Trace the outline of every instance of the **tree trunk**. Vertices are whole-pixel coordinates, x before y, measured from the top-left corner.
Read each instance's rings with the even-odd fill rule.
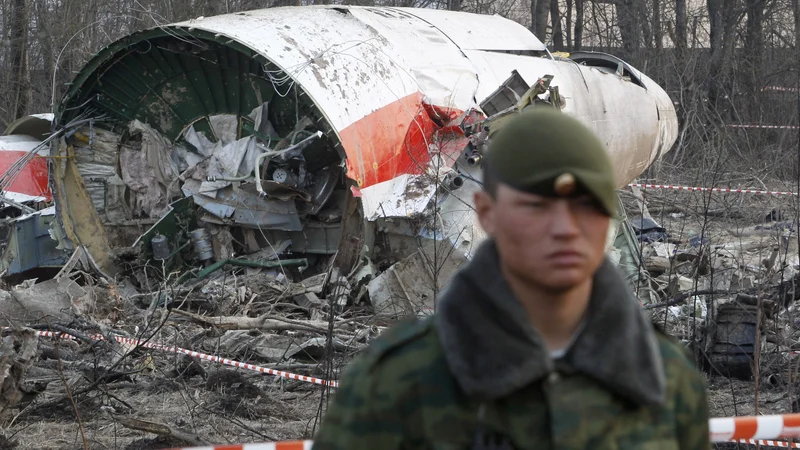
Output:
[[[553,46],[555,51],[564,51],[564,41],[561,22],[558,0],[551,0],[550,12],[552,27],[552,38]]]
[[[800,49],[800,2],[797,0],[792,0],[793,13],[794,21],[795,45],[795,49]]]
[[[50,21],[51,17],[46,2],[37,2],[36,17],[36,22],[38,30],[38,39],[41,50],[41,56],[44,67],[44,72],[47,78],[47,91],[53,99],[58,100],[60,94],[58,83],[52,87],[52,77],[56,76],[55,59],[56,55],[53,46],[53,31],[50,27],[51,23]],[[56,92],[50,92],[55,88]]]
[[[12,94],[11,99],[10,120],[14,120],[26,114],[30,101],[30,86],[28,60],[28,33],[30,4],[28,0],[14,0],[12,4],[10,27],[9,31],[11,62],[11,77],[9,85]]]
[[[643,25],[639,23],[636,4],[636,0],[622,0],[615,3],[618,19],[618,24],[623,42],[623,48],[628,59],[641,44],[641,35],[640,30]]]
[[[709,15],[710,29],[710,50],[711,52],[709,62],[709,81],[708,96],[712,107],[716,105],[720,93],[721,87],[719,78],[722,67],[723,57],[723,27],[722,0],[707,0],[707,6]]]
[[[675,7],[675,38],[676,40],[675,45],[678,50],[686,50],[687,40],[687,23],[686,0],[676,0]]]
[[[748,109],[745,113],[757,114],[757,98],[760,85],[760,73],[762,69],[763,54],[765,50],[764,46],[763,29],[765,3],[764,0],[747,0],[745,48],[744,56],[745,60],[744,68],[745,72],[744,80],[745,84],[745,91],[750,94],[751,100],[748,104]],[[752,115],[746,120],[753,120],[756,118]]]
[[[565,24],[564,29],[566,36],[566,47],[568,50],[573,49],[572,22],[572,16],[573,0],[566,0],[566,7]]]
[[[575,0],[576,15],[574,29],[574,42],[573,51],[580,51],[582,47],[582,41],[584,25],[584,0]]]
[[[639,19],[634,23],[634,27],[637,31],[641,31],[641,35],[639,39],[639,46],[644,46],[648,48],[653,48],[653,32],[651,24],[651,18],[648,14],[647,5],[645,1],[641,0],[631,0],[629,6],[633,11],[634,17]]]
[[[660,0],[653,0],[652,28],[652,32],[655,46],[656,49],[661,50],[663,47],[663,31],[661,21],[661,7]]]
[[[722,111],[721,102],[729,80],[730,57],[734,44],[735,33],[739,15],[737,8],[738,0],[707,0],[707,4],[710,21],[710,33],[711,55],[709,61],[709,85],[708,92],[709,106],[715,109],[718,113]]]
[[[539,0],[537,1],[531,0],[531,13],[532,23],[531,30],[544,44],[546,41],[547,29],[547,25],[550,6],[550,0]]]

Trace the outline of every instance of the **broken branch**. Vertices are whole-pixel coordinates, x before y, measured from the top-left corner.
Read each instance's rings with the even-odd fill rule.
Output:
[[[258,329],[280,331],[292,330],[297,331],[309,331],[324,334],[328,332],[328,323],[321,321],[293,321],[286,319],[281,319],[269,318],[269,316],[249,317],[229,317],[223,316],[211,317],[207,317],[185,311],[174,309],[173,313],[187,317],[202,324],[211,325],[222,330]]]
[[[189,445],[196,446],[200,446],[207,445],[207,442],[195,434],[180,430],[163,424],[132,418],[126,418],[117,416],[112,414],[112,417],[123,426],[130,429],[147,432],[179,440],[184,442]]]

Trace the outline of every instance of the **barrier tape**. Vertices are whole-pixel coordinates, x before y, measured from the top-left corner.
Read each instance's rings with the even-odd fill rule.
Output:
[[[796,129],[800,128],[800,126],[786,125],[769,125],[747,124],[729,124],[726,126],[733,128],[746,128],[769,129]]]
[[[113,336],[116,341],[152,349],[165,351],[173,353],[180,353],[222,364],[232,366],[289,379],[307,382],[325,386],[338,387],[338,382],[321,379],[267,368],[256,365],[244,363],[229,359],[197,352],[174,346],[168,346],[161,344],[149,342],[144,342],[137,339],[132,339],[119,336]],[[73,336],[65,333],[49,331],[37,331],[35,332],[40,336],[65,338],[73,340],[78,340]],[[103,335],[89,335],[90,338],[97,340],[107,340]]]
[[[800,89],[780,86],[766,86],[761,89],[763,91],[771,91],[790,92],[800,92]]]
[[[800,443],[796,443],[783,441],[765,440],[741,439],[730,441],[733,442],[754,445],[764,445],[773,447],[790,448],[796,448],[800,449]]]
[[[627,186],[633,187],[677,190],[690,191],[706,191],[728,193],[744,193],[753,194],[776,195],[786,195],[788,196],[797,195],[797,193],[780,191],[772,191],[748,189],[738,189],[718,188],[698,187],[667,185],[644,184],[632,183]]]
[[[748,444],[757,444],[788,448],[800,448],[800,443],[794,443],[774,440],[772,439],[800,438],[800,414],[753,416],[714,418],[709,419],[710,442],[736,442]],[[116,341],[154,349],[186,354],[190,356],[278,376],[325,385],[329,385],[338,387],[338,383],[261,367],[184,349],[179,347],[147,342],[119,336],[113,336]],[[172,450],[311,450],[314,441],[300,441],[197,447]],[[65,333],[49,331],[35,331],[40,336],[65,338],[75,340],[74,336]],[[91,339],[105,340],[104,336],[92,334]]]
[[[250,444],[231,445],[209,446],[195,447],[183,449],[179,448],[169,449],[172,450],[311,450],[314,441],[287,441],[285,442]]]
[[[722,442],[741,439],[752,440],[778,439],[800,437],[800,414],[788,414],[784,415],[750,416],[721,418],[712,418],[709,422],[709,431],[712,442]]]
[[[291,441],[271,443],[246,444],[232,445],[207,446],[186,448],[174,448],[168,450],[311,450],[313,446],[313,441]],[[782,448],[796,448],[800,449],[800,443],[796,443],[783,441],[767,440],[741,439],[736,440],[722,441],[717,442],[729,442],[756,445],[763,445]]]
[[[800,414],[789,414],[785,415],[753,416],[718,418],[709,419],[709,430],[711,442],[735,442],[749,444],[757,444],[789,448],[800,448],[800,443],[794,443],[772,440],[776,439],[800,437]],[[290,450],[310,449],[314,441],[295,441],[266,444],[249,444],[237,446],[196,447],[171,450]]]

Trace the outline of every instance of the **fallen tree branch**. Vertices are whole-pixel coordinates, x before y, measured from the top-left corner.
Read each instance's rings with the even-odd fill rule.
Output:
[[[89,446],[77,404],[71,390],[68,382],[64,374],[62,365],[61,364],[61,358],[59,352],[59,346],[57,342],[56,347],[57,360],[59,365],[58,373],[61,379],[65,389],[67,397],[72,405],[79,429],[83,445],[85,450],[89,450]]]
[[[92,346],[96,345],[99,341],[88,336],[81,332],[80,331],[56,324],[52,324],[48,327],[54,330],[66,334],[70,335],[76,338],[81,341],[91,344]]]
[[[287,319],[282,319],[270,318],[270,316],[249,317],[227,316],[208,317],[180,310],[174,309],[171,311],[175,314],[187,317],[195,321],[203,324],[210,325],[222,330],[243,330],[250,329],[273,330],[283,330],[306,331],[326,334],[328,331],[326,322],[309,320],[303,321],[294,321]]]
[[[196,446],[201,446],[206,445],[209,443],[195,434],[180,430],[163,424],[132,418],[121,417],[112,414],[113,418],[124,427],[135,430],[142,431],[179,440],[184,442],[189,445]]]

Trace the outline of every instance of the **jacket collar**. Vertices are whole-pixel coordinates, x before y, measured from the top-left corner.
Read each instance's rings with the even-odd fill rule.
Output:
[[[529,322],[527,312],[515,297],[500,270],[496,246],[491,239],[481,244],[471,261],[456,274],[439,300],[435,321],[447,362],[454,377],[467,394],[486,399],[503,397],[524,386],[548,375],[556,367],[542,338]],[[665,395],[665,376],[657,339],[652,325],[612,263],[606,259],[594,276],[593,290],[582,329],[564,357],[566,365],[592,378],[616,394],[642,406],[663,403]]]

